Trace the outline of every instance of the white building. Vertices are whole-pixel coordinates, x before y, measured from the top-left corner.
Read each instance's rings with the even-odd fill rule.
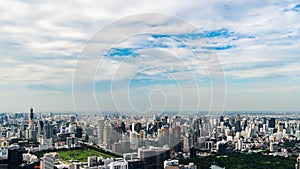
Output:
[[[54,158],[52,154],[44,154],[44,155],[41,162],[41,168],[44,169],[53,169],[54,167]]]
[[[175,167],[179,169],[181,168],[184,169],[197,169],[197,167],[194,163],[190,163],[187,165],[185,165],[179,164],[179,160],[165,160],[164,163],[164,169],[170,169],[168,168],[173,169],[175,169]]]
[[[164,168],[168,166],[178,166],[179,164],[179,160],[165,160],[164,163]]]
[[[236,144],[236,149],[241,151],[243,148],[243,140],[241,139],[239,139]]]
[[[122,159],[118,159],[120,160],[114,161],[108,164],[109,168],[110,169],[127,169],[128,167],[128,162]]]
[[[134,131],[131,131],[130,134],[130,149],[134,150],[138,149],[138,142],[139,144],[138,139],[138,133]]]
[[[24,153],[23,155],[22,153],[23,161],[25,161],[29,163],[33,162],[37,162],[38,160],[37,156],[27,153]]]
[[[103,133],[105,122],[105,120],[101,119],[98,121],[97,133],[98,137],[98,144],[101,145],[103,144]]]

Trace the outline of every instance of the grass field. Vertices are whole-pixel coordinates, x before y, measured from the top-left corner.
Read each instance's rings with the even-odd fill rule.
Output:
[[[89,156],[102,156],[104,158],[114,158],[114,156],[110,155],[104,153],[89,149],[84,149],[86,150],[70,150],[62,151],[58,152],[62,161],[66,161],[66,162],[70,160],[78,160],[80,162],[87,162],[88,155]]]

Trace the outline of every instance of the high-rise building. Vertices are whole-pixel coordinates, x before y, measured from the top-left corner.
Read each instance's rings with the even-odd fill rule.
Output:
[[[143,165],[142,161],[137,159],[132,159],[134,160],[129,160],[127,161],[128,165],[128,169],[143,169]]]
[[[34,122],[33,117],[33,109],[31,106],[29,114],[29,126],[33,126]]]
[[[161,129],[162,139],[160,144],[162,145],[160,146],[168,145],[169,143],[169,127],[167,126],[163,126]]]
[[[241,118],[239,114],[238,115],[235,121],[235,127],[237,132],[241,132],[242,131],[241,122]]]
[[[138,135],[137,134],[139,133],[134,132],[130,132],[130,140],[129,138],[130,142],[130,149],[135,150],[138,148],[138,142],[139,144],[138,139]]]
[[[126,140],[122,140],[122,151],[128,153],[126,152],[130,152],[130,141]]]
[[[122,153],[122,146],[121,142],[117,142],[112,145],[112,150],[113,152],[117,152]]]
[[[77,127],[76,125],[76,132],[75,136],[78,138],[82,138],[83,132],[83,131],[82,127],[78,125]]]
[[[149,149],[139,148],[138,151],[138,156],[141,160],[143,163],[144,169],[159,169],[163,168],[163,164],[164,160],[166,160],[170,158],[170,150],[166,149],[162,147],[150,147]]]
[[[74,124],[76,119],[74,116],[71,116],[70,121],[73,125]]]
[[[103,144],[103,133],[105,122],[106,121],[102,119],[98,121],[97,136],[98,134],[98,144],[101,144],[99,145]]]
[[[88,159],[88,167],[93,167],[97,165],[97,157],[95,156],[89,156]]]
[[[247,137],[249,138],[253,138],[254,136],[254,128],[249,128],[248,131]]]
[[[127,161],[121,160],[116,160],[118,161],[114,161],[108,164],[108,166],[112,169],[127,169],[128,168],[128,164]]]
[[[40,120],[41,121],[38,121],[37,125],[38,123],[38,135],[44,134],[44,122]]]
[[[269,126],[267,127],[271,128],[275,128],[275,118],[271,118],[269,121]]]
[[[224,153],[226,150],[226,142],[222,141],[218,141],[220,142],[217,142],[217,149],[218,153]]]
[[[39,122],[38,120],[37,127],[37,135],[36,136],[38,141],[41,143],[39,140],[42,138],[44,138],[44,123],[41,119]]]
[[[27,129],[26,130],[26,139],[32,140],[36,140],[37,138],[37,132],[34,125],[33,114],[33,108],[30,108],[29,115],[29,124]]]
[[[188,153],[190,150],[190,149],[193,145],[193,139],[190,135],[186,135],[184,138],[183,143],[183,151]]]
[[[263,117],[262,120],[263,124],[266,124],[267,120],[266,117]]]
[[[41,168],[44,169],[53,169],[54,167],[54,158],[52,154],[44,154],[44,155],[41,162]]]
[[[47,140],[48,139],[49,139],[53,137],[53,126],[47,122],[46,122],[44,126],[44,134]]]
[[[26,129],[25,137],[26,135],[26,139],[31,140],[32,140],[36,141],[37,137],[36,138],[37,134],[36,131],[34,127],[33,128],[29,127]]]
[[[141,123],[132,124],[135,126],[133,126],[134,128],[133,127],[134,131],[136,131],[138,134],[140,132],[142,128],[142,124]]]
[[[20,165],[21,165],[23,160],[22,151],[18,148],[14,148],[12,149],[8,149],[8,169],[18,169]]]
[[[243,148],[243,140],[241,139],[239,139],[236,144],[236,149],[238,150],[242,150]]]
[[[107,146],[110,146],[110,141],[112,137],[112,127],[109,125],[105,125],[103,131],[103,144]]]
[[[285,124],[281,122],[281,123],[278,124],[277,129],[278,132],[283,132],[284,127],[285,129]]]
[[[278,148],[278,144],[277,144],[273,142],[271,142],[270,145],[270,152],[277,152]]]

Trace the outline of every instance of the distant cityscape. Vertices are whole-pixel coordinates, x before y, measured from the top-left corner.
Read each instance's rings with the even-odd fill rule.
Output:
[[[282,157],[293,160],[293,168],[300,169],[300,160],[298,160],[300,139],[300,114],[296,112],[283,113],[269,112],[226,112],[221,114],[204,112],[179,113],[175,112],[144,114],[96,113],[35,113],[33,108],[29,108],[29,112],[21,113],[0,113],[1,139],[0,168],[6,168],[13,169],[17,168],[66,169],[77,169],[81,168],[90,169],[189,169],[203,168],[194,160],[214,156],[226,157],[232,153],[245,154],[260,154],[264,156]],[[213,169],[225,168],[213,163],[208,165]]]
[[[129,1],[77,0],[66,1],[6,0],[0,2],[0,151],[0,169],[300,169],[300,0],[281,1],[240,1],[236,0],[206,1],[193,0],[189,1],[133,0]]]

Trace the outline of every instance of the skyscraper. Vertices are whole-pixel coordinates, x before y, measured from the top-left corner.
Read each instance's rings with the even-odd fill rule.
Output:
[[[174,138],[175,146],[174,147],[175,151],[179,152],[180,150],[180,146],[181,132],[181,127],[180,126],[176,126],[175,129],[175,133]]]
[[[271,118],[269,121],[269,128],[275,128],[275,118]]]
[[[49,139],[53,137],[53,127],[50,123],[49,125],[49,122],[45,121],[44,128],[44,134],[47,140],[48,139]]]
[[[98,138],[98,144],[103,144],[103,133],[105,122],[105,120],[101,119],[98,121],[98,126],[97,130],[98,134],[97,132]]]
[[[44,134],[44,123],[41,119],[40,122],[39,120],[37,124],[38,126],[38,135],[40,135]]]
[[[37,131],[34,126],[33,113],[33,108],[31,107],[29,111],[29,124],[27,129],[26,130],[26,139],[32,140],[36,140],[37,138]]]
[[[241,151],[243,148],[243,140],[241,139],[239,139],[236,144],[236,149]]]
[[[29,114],[29,126],[33,126],[34,123],[33,118],[33,109],[31,106]]]
[[[18,169],[19,167],[22,163],[23,158],[22,153],[22,151],[18,148],[12,148],[14,149],[9,149],[8,152],[8,169]]]
[[[109,147],[111,138],[112,138],[112,127],[108,124],[104,126],[103,133],[103,144]]]

